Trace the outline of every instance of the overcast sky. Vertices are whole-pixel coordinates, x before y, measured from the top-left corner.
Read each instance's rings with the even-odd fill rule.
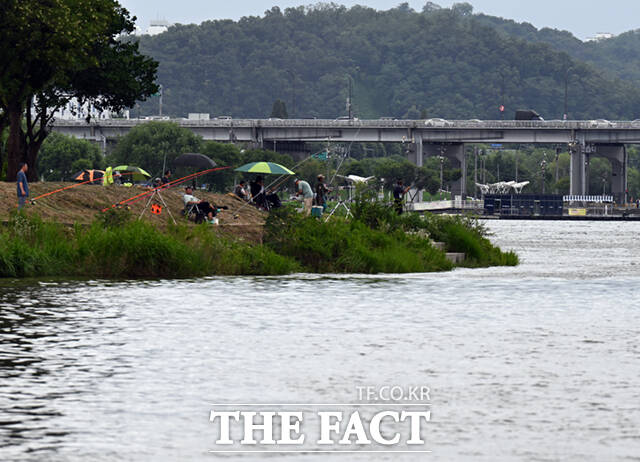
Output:
[[[548,27],[570,31],[580,39],[584,39],[598,32],[608,32],[616,34],[630,30],[640,28],[640,1],[636,0],[471,0],[474,11],[530,23],[539,28]],[[265,11],[276,5],[283,9],[287,7],[318,3],[314,1],[293,0],[120,0],[120,3],[138,18],[138,25],[145,31],[152,19],[165,19],[171,23],[199,23],[211,19],[238,19],[243,16],[261,16]],[[403,2],[396,0],[337,0],[333,2],[350,6],[359,4],[382,10],[393,8]],[[427,0],[408,0],[409,5],[419,12]],[[447,7],[459,0],[435,0],[434,3]]]

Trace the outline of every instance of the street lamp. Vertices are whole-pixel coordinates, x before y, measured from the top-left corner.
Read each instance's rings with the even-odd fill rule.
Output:
[[[563,120],[566,121],[568,116],[568,84],[569,74],[572,69],[571,67],[568,67],[565,72],[565,77],[564,81],[565,85],[564,100],[564,107]]]
[[[442,195],[443,187],[443,170],[444,160],[444,156],[438,156],[440,163],[440,192]]]
[[[352,119],[352,98],[353,84],[353,80],[350,74],[346,74],[346,75],[348,79],[348,94],[346,107],[347,109],[349,121],[350,120]]]

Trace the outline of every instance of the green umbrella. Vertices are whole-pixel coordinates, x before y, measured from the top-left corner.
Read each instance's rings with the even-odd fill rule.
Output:
[[[129,179],[133,181],[144,181],[152,176],[149,173],[139,167],[126,165],[121,165],[111,169],[114,171],[127,172],[126,176],[123,174],[125,181]]]
[[[235,169],[235,171],[251,173],[271,174],[288,175],[293,175],[294,172],[283,166],[279,164],[271,162],[253,162],[244,165]]]

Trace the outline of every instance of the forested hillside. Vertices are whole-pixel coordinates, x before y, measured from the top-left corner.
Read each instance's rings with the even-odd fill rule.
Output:
[[[239,20],[206,21],[200,25],[176,25],[160,36],[141,36],[141,50],[160,62],[159,81],[163,86],[164,114],[184,116],[191,111],[238,117],[269,117],[275,99],[285,100],[289,116],[333,118],[346,114],[345,104],[351,79],[354,113],[360,118],[395,117],[440,117],[453,119],[500,118],[498,107],[504,102],[506,118],[512,118],[515,109],[534,108],[547,119],[560,119],[563,113],[565,75],[570,68],[569,117],[577,119],[634,119],[640,117],[640,91],[631,83],[615,79],[547,43],[532,43],[531,37],[504,34],[505,24],[499,30],[484,17],[473,15],[471,5],[459,4],[445,10],[428,3],[422,12],[416,12],[405,4],[391,10],[381,11],[359,6],[349,8],[333,5],[320,4],[310,7],[287,8],[283,12],[276,6],[260,17],[246,17]],[[142,114],[153,114],[157,109],[157,100],[152,99],[141,108]],[[572,53],[573,39],[567,33],[565,50]],[[513,28],[519,31],[521,26],[514,23]]]
[[[621,34],[613,38],[599,41],[583,42],[569,32],[546,28],[538,30],[530,24],[479,14],[473,18],[480,23],[494,28],[504,34],[531,42],[548,44],[557,50],[566,52],[574,58],[588,63],[611,75],[633,83],[640,79],[640,29]]]

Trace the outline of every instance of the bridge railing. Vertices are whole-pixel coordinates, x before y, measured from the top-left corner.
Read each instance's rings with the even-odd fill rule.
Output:
[[[611,195],[564,195],[563,198],[563,202],[570,202],[591,203],[613,203],[615,198]]]
[[[217,119],[205,120],[171,119],[166,121],[177,123],[185,127],[213,127],[228,128],[239,127],[288,128],[300,127],[305,128],[344,128],[421,129],[436,130],[477,129],[512,130],[517,129],[600,130],[604,129],[640,130],[640,120],[611,122],[603,120],[581,121],[564,121],[560,120],[540,121],[469,120],[422,119],[418,120],[354,119],[335,120],[331,119],[246,119]],[[88,124],[83,120],[54,120],[54,126],[65,127],[84,127],[88,126],[105,127],[132,127],[140,124],[155,121],[144,119],[104,119],[93,120]]]

